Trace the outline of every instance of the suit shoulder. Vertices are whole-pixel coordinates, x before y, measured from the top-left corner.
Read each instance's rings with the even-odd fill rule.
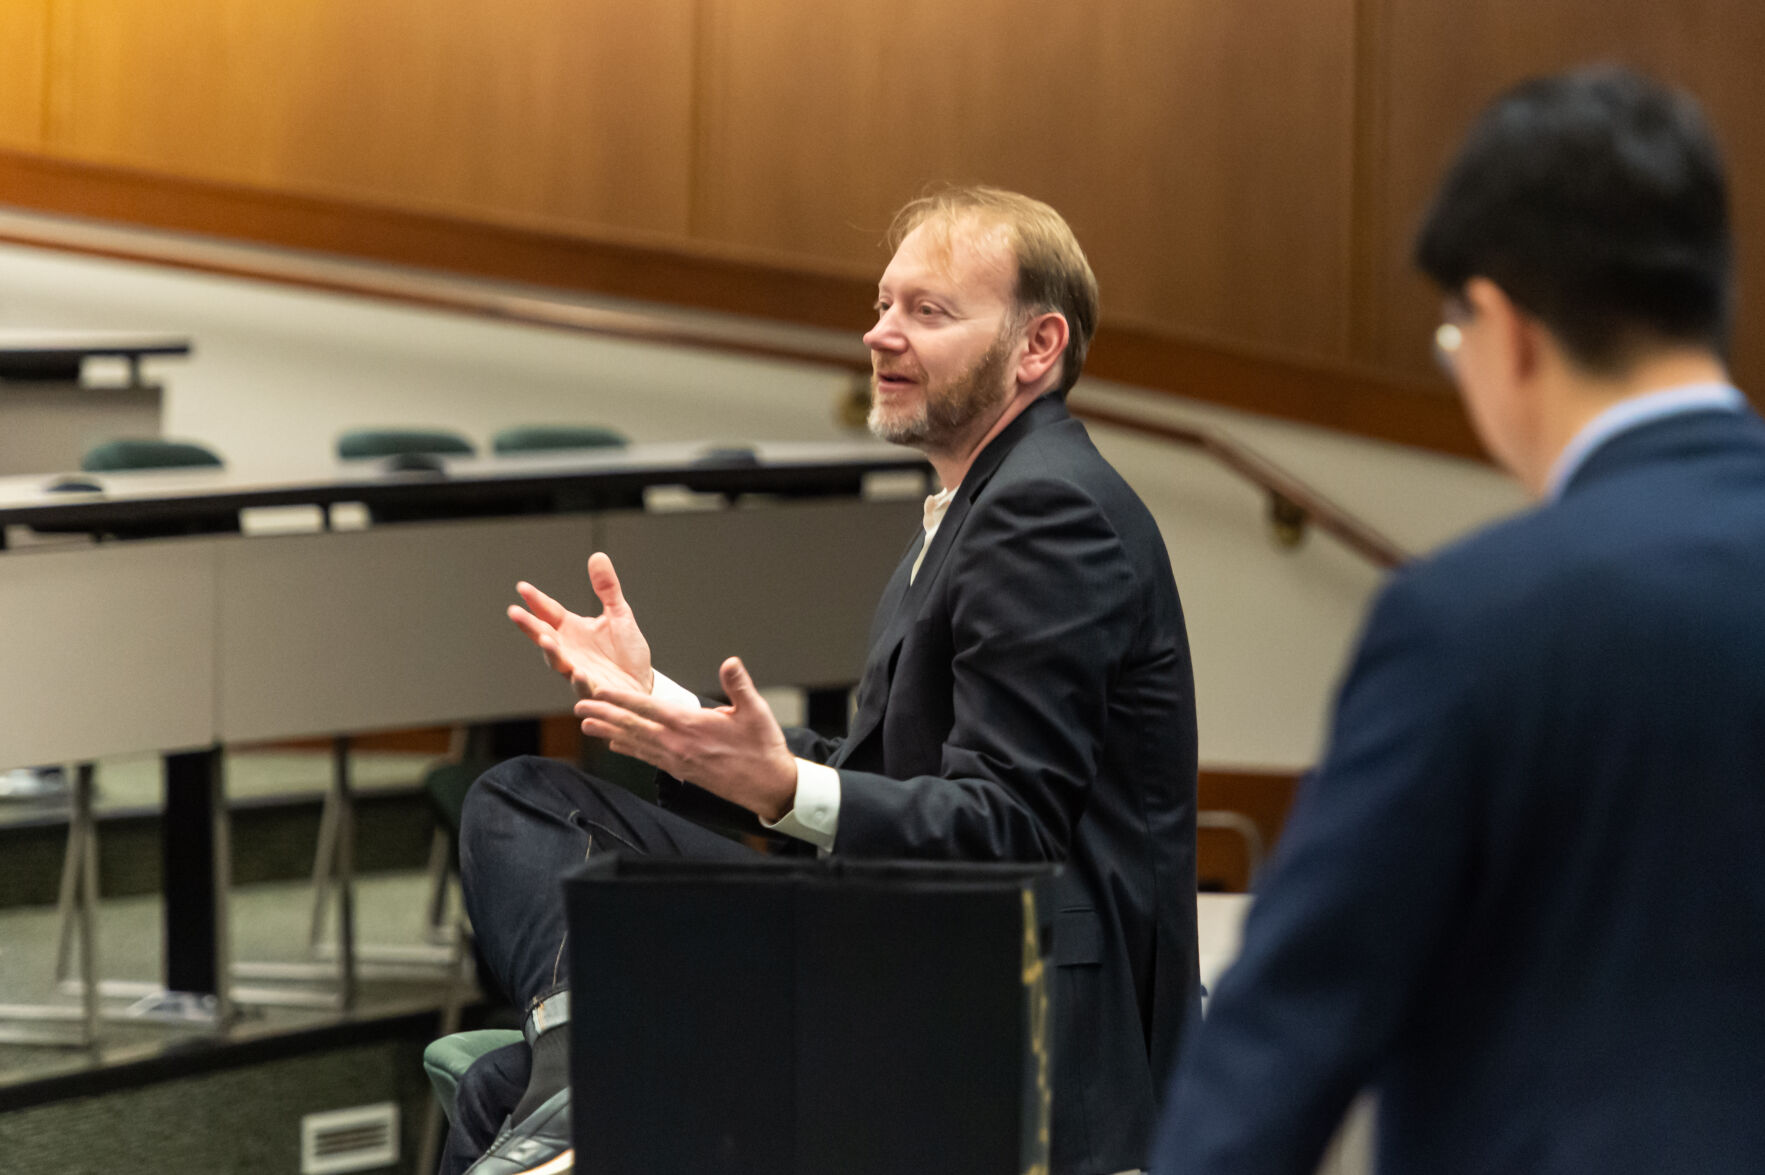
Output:
[[[1580,560],[1574,539],[1551,510],[1534,508],[1484,527],[1410,563],[1393,575],[1383,594],[1446,623],[1463,624],[1475,613],[1498,613],[1510,607],[1524,607],[1526,600],[1560,578],[1573,578],[1573,565]]]
[[[1024,436],[1006,455],[999,468],[999,474],[1007,477],[1022,476],[1035,469],[1055,470],[1073,476],[1095,476],[1114,472],[1096,448],[1082,422],[1074,418],[1068,417],[1038,428]]]
[[[1069,418],[1035,431],[1013,448],[995,473],[989,489],[1009,493],[1058,495],[1069,494],[1085,498],[1094,504],[1118,529],[1152,525],[1151,514],[1132,487],[1096,448],[1081,421]]]
[[[1581,492],[1488,526],[1401,570],[1388,586],[1414,615],[1497,646],[1554,633],[1621,630],[1646,615],[1683,612],[1687,594],[1723,598],[1733,593],[1722,589],[1765,576],[1765,490],[1743,495],[1745,502],[1728,502],[1696,485],[1682,486],[1669,479],[1615,483],[1597,493]]]
[[[1131,487],[1095,448],[1078,420],[1067,420],[1036,431],[1015,447],[974,500],[978,526],[992,533],[1024,535],[1035,530],[1067,550],[1085,550],[1094,566],[1116,561],[1142,592],[1175,601],[1176,581],[1165,540],[1151,513]]]

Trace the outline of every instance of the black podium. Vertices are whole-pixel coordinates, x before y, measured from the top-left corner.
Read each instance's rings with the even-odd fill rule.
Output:
[[[573,1110],[577,1169],[604,1175],[1015,1175],[1047,1169],[1051,1032],[1047,959],[1052,920],[1050,870],[1023,866],[768,860],[731,865],[608,856],[593,861],[565,882],[573,994]]]

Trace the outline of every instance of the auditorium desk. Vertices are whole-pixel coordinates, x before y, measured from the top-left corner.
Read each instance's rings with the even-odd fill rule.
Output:
[[[0,766],[68,762],[149,750],[166,754],[167,987],[224,996],[225,923],[217,908],[226,886],[219,746],[239,742],[522,717],[567,709],[568,692],[503,616],[518,578],[537,583],[580,610],[596,611],[582,566],[593,549],[612,555],[660,665],[687,686],[711,693],[721,658],[740,653],[762,685],[842,686],[857,679],[875,597],[918,525],[928,466],[906,450],[869,443],[763,445],[752,459],[726,453],[705,462],[703,445],[642,446],[597,454],[450,462],[442,473],[340,465],[315,474],[250,475],[214,470],[101,475],[99,492],[48,491],[43,477],[0,479],[0,526],[114,529],[149,524],[165,529],[222,512],[305,506],[315,518],[341,519],[347,502],[412,521],[278,534],[235,533],[34,546],[18,530],[0,558]],[[646,510],[635,503],[669,485],[716,496],[710,509]]]
[[[155,436],[161,431],[161,387],[142,379],[141,364],[144,359],[188,356],[192,342],[184,336],[125,332],[0,328],[0,475],[47,472],[77,466],[82,454],[97,442],[117,436]],[[111,359],[126,364],[126,383],[89,383],[82,377],[86,359]]]

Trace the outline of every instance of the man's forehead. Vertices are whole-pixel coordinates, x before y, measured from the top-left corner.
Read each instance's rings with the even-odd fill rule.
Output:
[[[974,294],[994,293],[1002,297],[1009,296],[1017,275],[1010,232],[1004,225],[972,215],[934,217],[920,224],[903,239],[881,280],[884,287],[893,279],[934,280]]]

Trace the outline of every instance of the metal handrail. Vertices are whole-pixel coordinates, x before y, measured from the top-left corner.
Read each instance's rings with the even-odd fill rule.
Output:
[[[1283,545],[1296,546],[1310,522],[1377,566],[1389,569],[1403,565],[1411,557],[1397,543],[1272,462],[1221,433],[1205,427],[1158,422],[1085,405],[1073,409],[1074,414],[1091,421],[1199,449],[1269,494],[1270,521]]]

